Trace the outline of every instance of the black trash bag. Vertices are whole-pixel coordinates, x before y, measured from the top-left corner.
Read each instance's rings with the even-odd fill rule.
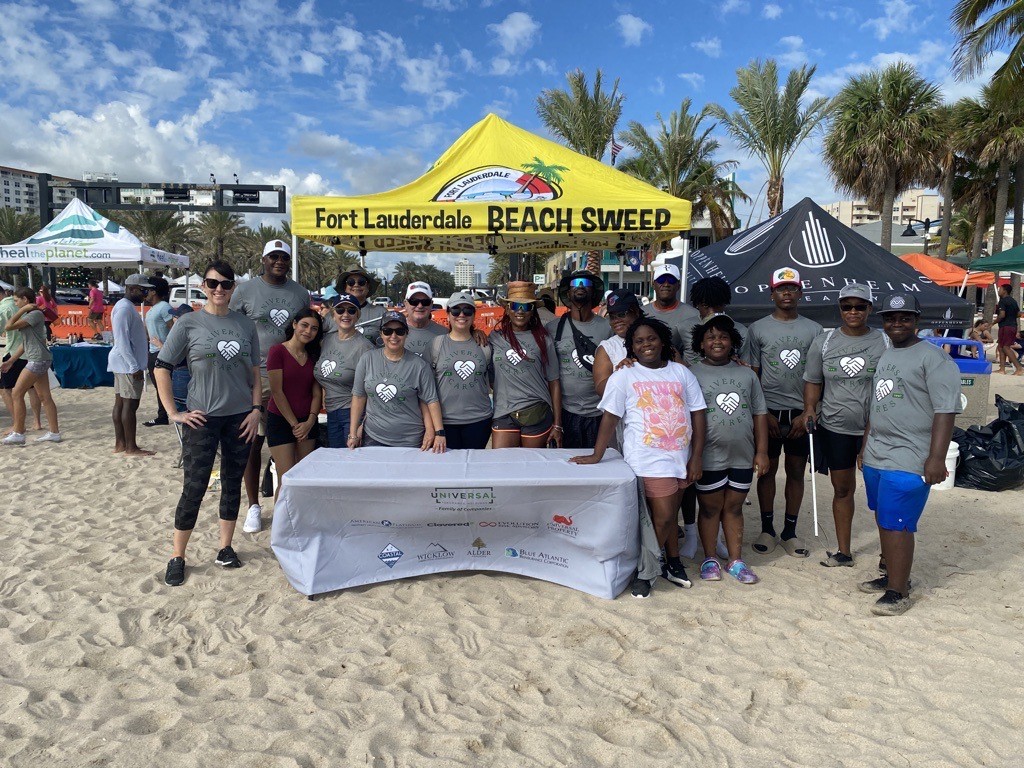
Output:
[[[957,487],[989,491],[1000,491],[1016,488],[1024,484],[1024,413],[1017,420],[997,419],[984,427],[974,426],[965,431],[956,429],[953,439],[960,444],[960,463],[957,470],[955,483]]]
[[[1014,421],[1024,421],[1024,404],[1008,400],[997,394],[995,397],[995,402],[997,409],[997,420]]]

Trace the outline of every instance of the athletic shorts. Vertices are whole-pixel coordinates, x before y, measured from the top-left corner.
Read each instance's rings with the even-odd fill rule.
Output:
[[[527,426],[522,426],[509,414],[494,419],[491,427],[493,431],[500,432],[515,432],[525,437],[539,437],[545,435],[552,430],[553,422],[553,415],[549,407],[546,414],[538,423]]]
[[[787,438],[791,423],[802,414],[802,409],[768,409],[768,413],[772,414],[778,419],[780,431],[784,438],[775,438],[769,437],[768,446],[768,454],[770,459],[777,459],[781,454],[784,448],[787,456],[808,457],[810,450],[809,438],[805,434],[802,438],[792,439]]]
[[[18,379],[22,371],[26,368],[27,362],[24,358],[20,358],[15,361],[7,372],[0,374],[0,389],[9,390],[13,390]],[[4,362],[10,359],[10,354],[3,357]]]
[[[1012,346],[1017,340],[1017,329],[1013,326],[1003,326],[998,328],[998,345],[1006,347]]]
[[[266,422],[266,442],[270,448],[288,444],[293,444],[297,442],[290,425],[284,417],[268,411]],[[319,424],[315,423],[309,433],[307,439],[317,441],[319,434]]]
[[[103,312],[98,312],[90,311],[88,314],[87,319],[91,321],[101,320],[103,317]]]
[[[863,475],[869,509],[875,512],[877,524],[881,528],[887,530],[916,532],[918,522],[925,508],[931,486],[924,481],[921,475],[904,471],[878,469],[864,465]]]
[[[743,493],[748,492],[753,481],[754,470],[751,466],[744,468],[732,468],[720,470],[704,470],[701,479],[696,482],[696,493],[701,494],[708,494],[717,492],[726,488]]]
[[[144,383],[142,379],[136,379],[130,374],[114,373],[114,387],[115,395],[119,396],[123,399],[128,399],[137,400],[141,399]]]
[[[824,456],[826,464],[829,470],[846,470],[855,468],[857,459],[863,444],[863,433],[856,435],[841,434],[818,426],[814,434],[815,441],[820,444],[821,451]]]
[[[646,498],[662,498],[670,496],[686,488],[684,479],[659,477],[642,477]]]

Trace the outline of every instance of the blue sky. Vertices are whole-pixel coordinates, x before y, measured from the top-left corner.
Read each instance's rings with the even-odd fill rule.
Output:
[[[114,171],[129,181],[205,181],[211,172],[224,182],[237,172],[243,182],[285,184],[292,194],[348,194],[381,191],[414,179],[465,129],[492,110],[524,128],[545,134],[534,109],[542,89],[565,87],[565,72],[581,67],[590,77],[598,67],[626,96],[623,120],[652,124],[658,111],[666,115],[688,96],[696,107],[712,101],[734,108],[728,96],[737,68],[756,58],[775,57],[784,69],[806,63],[818,64],[814,94],[834,95],[850,75],[900,59],[912,62],[952,100],[978,92],[978,83],[956,83],[947,69],[953,42],[948,21],[950,2],[891,0],[840,3],[793,0],[647,0],[643,2],[586,2],[582,0],[387,0],[347,2],[320,0],[76,0],[67,2],[0,3],[0,164],[80,178],[83,171]],[[786,174],[786,202],[791,205],[809,194],[821,204],[838,198],[820,164],[815,140],[798,153]],[[754,198],[764,184],[764,171],[723,135],[720,158],[739,160],[738,182]],[[371,257],[371,266],[386,268],[396,259],[383,255]],[[428,256],[441,267],[451,268],[456,256]],[[986,75],[1006,58],[999,54],[990,63]],[[747,216],[764,217],[760,203]]]

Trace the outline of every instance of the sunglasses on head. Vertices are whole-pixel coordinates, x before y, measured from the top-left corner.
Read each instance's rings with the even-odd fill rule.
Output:
[[[396,327],[382,328],[380,333],[384,336],[389,337],[394,334],[397,334],[399,336],[404,336],[408,334],[408,329],[403,326]]]
[[[292,258],[288,255],[280,252],[276,252],[274,253],[268,254],[266,258],[272,261],[290,262]]]
[[[457,307],[449,309],[449,314],[454,317],[469,316],[473,316],[475,313],[475,309],[467,307]]]
[[[422,307],[431,306],[433,302],[431,299],[408,299],[406,303],[411,306],[418,307]]]
[[[344,304],[338,306],[334,308],[335,313],[341,315],[358,315],[360,310],[350,305]]]
[[[860,303],[856,304],[844,304],[840,305],[841,312],[863,312],[868,311],[869,305],[865,303]]]
[[[671,275],[662,275],[655,280],[656,284],[667,285],[665,284],[674,285],[680,281]]]
[[[593,286],[593,281],[589,278],[575,278],[570,281],[570,288],[588,288]]]
[[[224,290],[232,290],[235,285],[235,280],[219,280],[211,278],[204,278],[204,285],[211,290],[215,290],[218,286]]]
[[[511,311],[519,313],[523,313],[533,311],[534,307],[533,303],[512,302],[509,304]]]
[[[360,287],[368,285],[368,279],[360,277],[358,278],[347,278],[345,285],[351,287]]]

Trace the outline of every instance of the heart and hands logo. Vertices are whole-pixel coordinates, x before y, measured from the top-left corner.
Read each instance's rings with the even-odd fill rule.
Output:
[[[466,380],[472,376],[476,367],[474,362],[469,360],[459,360],[454,363],[453,368],[461,379]]]
[[[880,379],[875,386],[875,395],[876,401],[880,401],[890,394],[893,390],[894,386],[894,381],[891,379]]]
[[[510,348],[506,351],[505,355],[508,361],[513,365],[518,365],[523,359],[516,351],[515,349]]]
[[[323,377],[330,377],[337,368],[337,364],[334,360],[326,359],[320,362],[320,372]]]
[[[385,403],[390,402],[397,394],[397,389],[394,385],[381,383],[376,386],[375,391],[379,398]]]
[[[271,321],[278,327],[284,327],[289,318],[289,311],[282,309],[272,309],[269,314]]]
[[[864,358],[859,356],[855,357],[844,356],[840,360],[840,367],[849,377],[853,377],[862,371],[865,366],[865,362]]]
[[[217,348],[219,352],[225,360],[229,361],[239,354],[241,348],[239,342],[236,340],[222,340],[217,343]]]
[[[785,349],[781,351],[779,356],[781,361],[790,369],[794,369],[801,360],[801,351],[798,349]]]
[[[737,392],[730,392],[728,393],[721,393],[717,395],[716,402],[720,409],[730,416],[740,406],[740,398]]]

